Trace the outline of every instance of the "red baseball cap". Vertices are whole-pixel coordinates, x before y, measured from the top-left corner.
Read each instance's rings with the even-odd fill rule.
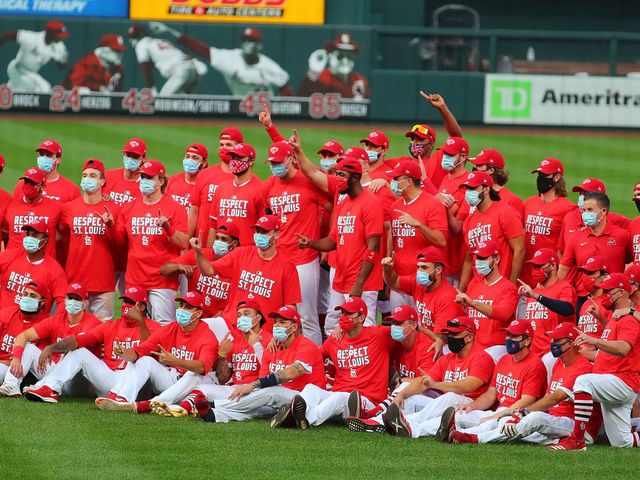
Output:
[[[449,155],[455,155],[459,153],[469,154],[469,147],[467,141],[460,137],[451,137],[446,140],[445,144],[441,147],[439,147],[443,152]]]
[[[32,167],[27,169],[24,175],[19,179],[28,179],[36,183],[46,183],[46,173],[42,170],[36,167]]]
[[[202,295],[196,291],[189,291],[182,297],[176,299],[176,302],[182,301],[192,306],[202,308],[203,299]]]
[[[240,143],[244,141],[243,135],[239,129],[235,127],[227,127],[221,131],[219,139],[238,141],[236,142],[241,142]]]
[[[140,174],[144,174],[150,176],[161,175],[165,175],[165,168],[161,162],[157,160],[148,160],[143,163],[139,170]]]
[[[269,155],[265,163],[273,162],[277,163],[281,163],[285,161],[289,156],[294,156],[294,152],[290,145],[288,141],[282,140],[272,144],[269,149]]]
[[[475,188],[479,186],[486,186],[493,187],[493,180],[491,176],[487,173],[482,171],[476,171],[469,173],[465,182],[459,184],[459,187],[464,187]]]
[[[5,164],[5,159],[3,155],[1,153],[0,155],[0,169],[4,169],[6,162]]]
[[[501,153],[494,149],[484,149],[480,152],[479,152],[475,158],[469,158],[470,162],[475,165],[484,165],[489,164],[497,168],[504,169],[505,165],[504,159]]]
[[[395,308],[395,309],[389,317],[393,320],[400,322],[410,320],[417,324],[419,320],[418,314],[414,308],[409,305],[401,305]]]
[[[43,297],[47,297],[49,294],[49,288],[48,290],[47,285],[45,282],[37,283],[33,281],[31,281],[24,286],[24,288],[28,288],[34,291],[39,294]]]
[[[529,337],[533,337],[535,331],[530,321],[525,319],[515,319],[505,328],[499,329],[513,335],[525,335]]]
[[[418,163],[411,160],[402,160],[396,164],[396,165],[390,173],[391,177],[393,178],[404,175],[413,178],[420,180],[422,178],[422,174],[420,166]]]
[[[90,168],[95,169],[103,173],[104,175],[105,171],[103,162],[98,159],[89,159],[84,163],[83,170],[83,171]]]
[[[342,155],[344,154],[344,150],[342,146],[339,142],[333,141],[327,141],[322,147],[321,149],[317,151],[317,154],[321,154],[323,151],[327,151],[333,154]]]
[[[337,170],[341,170],[352,173],[362,174],[362,166],[359,161],[353,158],[344,157],[337,163],[336,168]]]
[[[259,30],[255,28],[254,28],[249,27],[244,29],[241,39],[250,39],[256,41],[262,41],[262,36]]]
[[[480,243],[477,248],[474,252],[474,254],[480,257],[485,258],[494,255],[500,255],[499,245],[495,240],[489,239],[484,242]]]
[[[227,155],[241,157],[239,158],[250,157],[253,161],[255,158],[255,151],[253,147],[247,144],[243,143],[239,143],[232,148]]]
[[[237,239],[240,237],[240,232],[238,227],[235,223],[228,221],[229,222],[222,223],[217,226],[217,230],[221,232],[229,235]]]
[[[256,224],[252,225],[252,228],[260,227],[266,231],[274,230],[279,231],[280,227],[280,221],[278,216],[272,215],[264,215],[257,220]]]
[[[202,156],[205,161],[208,157],[208,152],[207,148],[203,145],[199,143],[194,143],[190,145],[186,149],[185,153],[193,153]]]
[[[355,146],[356,147],[351,147],[346,150],[344,156],[345,159],[350,158],[348,159],[362,160],[368,163],[369,159],[368,153],[365,149],[361,147]]]
[[[604,290],[608,290],[616,288],[621,288],[630,294],[631,287],[629,278],[622,273],[610,273],[599,283],[596,286]]]
[[[45,31],[54,34],[55,38],[60,39],[64,39],[69,37],[69,33],[63,23],[59,21],[51,20],[46,23],[45,27]]]
[[[446,327],[444,327],[441,331],[446,334],[451,333],[456,333],[460,332],[467,331],[474,333],[476,332],[476,326],[474,321],[472,318],[465,316],[458,316],[451,320],[447,321]]]
[[[538,266],[543,265],[549,262],[556,264],[558,264],[558,257],[552,249],[548,248],[541,248],[534,253],[533,257],[525,262]]]
[[[586,191],[584,192],[598,191],[606,194],[606,189],[604,183],[598,179],[592,178],[586,178],[582,183],[582,184],[574,186],[572,189],[573,192]]]
[[[360,140],[360,143],[368,142],[376,146],[382,146],[388,149],[389,145],[389,140],[387,136],[383,132],[377,131],[373,131],[365,138]]]
[[[113,34],[102,35],[99,44],[100,47],[107,47],[113,50],[118,51],[123,51],[127,48],[124,44],[123,39],[121,35]]]
[[[576,330],[576,324],[571,322],[564,322],[559,324],[552,330],[545,332],[545,335],[553,339],[569,338],[573,339],[577,338],[578,334]]]
[[[132,138],[127,141],[125,147],[120,152],[127,153],[134,153],[143,156],[147,154],[147,148],[145,142],[138,138]]]
[[[43,233],[48,235],[49,229],[49,227],[45,221],[41,219],[35,219],[29,223],[22,226],[21,230],[24,231],[28,228],[32,228],[34,230],[38,232]]]
[[[349,297],[339,306],[335,307],[334,310],[343,310],[349,313],[361,313],[366,316],[368,313],[368,309],[366,303],[359,297]]]
[[[634,190],[634,192],[640,191],[640,182],[638,182],[635,186],[633,190]],[[634,198],[633,196],[632,201],[634,201],[638,199],[639,197],[634,194]]]
[[[251,308],[259,312],[262,312],[262,309],[258,301],[253,298],[248,298],[242,300],[238,302],[237,307],[237,311],[241,308]]]
[[[591,272],[593,272],[601,270],[607,272],[608,268],[603,257],[599,256],[594,256],[587,259],[584,265],[580,266],[579,269],[585,270]]]
[[[428,246],[418,252],[417,257],[418,261],[435,263],[439,263],[446,264],[445,259],[443,253],[441,249],[434,246]]]
[[[54,140],[49,139],[42,142],[39,147],[35,149],[35,152],[39,152],[43,150],[47,152],[52,153],[58,155],[62,155],[62,150],[59,144]]]
[[[409,137],[416,136],[423,139],[428,138],[435,143],[436,139],[436,134],[434,129],[427,125],[419,124],[415,124],[411,129],[405,133],[405,137]]]
[[[301,325],[300,316],[298,312],[293,308],[285,306],[281,306],[277,311],[269,313],[270,318],[280,317],[289,320],[294,321],[296,324]]]
[[[640,265],[638,264],[632,264],[626,269],[624,273],[630,281],[639,282],[640,282]]]
[[[537,169],[532,170],[531,174],[532,173],[554,174],[557,173],[563,175],[564,171],[563,165],[558,159],[554,158],[547,158],[542,161]]]
[[[118,297],[121,299],[129,299],[135,303],[140,302],[147,303],[148,299],[145,290],[135,287],[129,287],[122,296]]]
[[[73,294],[79,295],[82,299],[86,299],[88,296],[88,292],[87,288],[83,285],[77,282],[74,282],[69,284],[66,291],[66,295]]]

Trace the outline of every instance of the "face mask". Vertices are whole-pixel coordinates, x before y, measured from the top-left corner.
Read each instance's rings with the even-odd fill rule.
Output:
[[[618,301],[617,300],[613,300],[613,295],[615,294],[609,293],[604,293],[602,298],[601,305],[607,310],[611,310],[614,308],[614,304]]]
[[[262,250],[266,250],[270,245],[270,239],[271,237],[267,235],[258,233],[254,233],[253,238],[255,245]]]
[[[399,196],[401,195],[404,189],[400,189],[398,185],[398,181],[394,179],[392,181],[391,179],[390,187],[394,195]]]
[[[339,320],[339,325],[341,329],[343,332],[347,332],[351,330],[355,327],[354,320],[352,317],[345,315],[340,315]]]
[[[40,306],[40,300],[24,296],[21,296],[19,303],[19,309],[23,312],[30,313],[34,313],[38,311]]]
[[[126,318],[127,316],[128,311],[132,308],[132,305],[124,304],[122,304],[121,307],[121,318]]]
[[[96,192],[98,189],[97,180],[90,178],[82,178],[80,186],[85,192],[90,194]]]
[[[537,189],[539,193],[543,193],[543,194],[549,191],[555,184],[555,183],[552,176],[552,178],[547,178],[539,175],[537,179]]]
[[[584,195],[580,194],[578,198],[577,204],[580,210],[583,211],[584,207]]]
[[[582,212],[581,216],[583,223],[587,226],[595,226],[599,224],[597,216],[599,212]]]
[[[445,153],[443,153],[443,157],[441,163],[442,168],[447,171],[450,171],[454,169],[456,165],[455,164],[455,157],[449,155]]]
[[[273,336],[275,340],[282,343],[286,341],[289,335],[289,334],[286,333],[287,328],[278,326],[278,327],[274,326],[272,332]]]
[[[634,200],[635,205],[639,213],[640,213],[640,200]]]
[[[566,353],[569,349],[563,351],[562,348],[563,344],[560,344],[552,342],[551,344],[550,342],[550,353],[551,351],[553,357],[556,358],[560,357],[562,354]]]
[[[490,274],[493,269],[490,265],[490,260],[482,260],[476,259],[475,262],[475,268],[479,275],[485,277]]]
[[[433,282],[430,277],[430,274],[421,271],[416,273],[416,282],[420,285],[426,287],[430,286]]]
[[[188,174],[193,174],[197,173],[200,167],[200,163],[199,163],[194,160],[185,158],[184,160],[183,158],[183,167],[184,171]]]
[[[191,322],[192,313],[189,312],[183,309],[177,309],[176,312],[176,319],[179,324],[184,327],[185,326],[189,325]]]
[[[24,195],[27,199],[35,199],[39,194],[40,193],[37,186],[35,184],[24,182],[22,186],[22,188]]]
[[[237,176],[240,175],[248,170],[250,166],[248,162],[233,159],[229,161],[229,166],[231,170],[232,173]]]
[[[480,204],[483,198],[479,197],[482,192],[474,191],[476,190],[467,189],[465,193],[465,200],[471,207],[477,206]]]
[[[253,327],[253,318],[246,316],[242,316],[237,319],[237,328],[243,332],[246,333]]]
[[[426,148],[424,144],[416,144],[410,143],[409,146],[409,151],[412,157],[416,158],[421,158],[424,154],[426,150]]]
[[[321,159],[320,162],[321,168],[326,172],[328,169],[337,164],[338,163],[334,160],[330,159]]]
[[[141,162],[138,160],[130,157],[124,156],[123,158],[124,168],[129,171],[134,172],[138,170]]]
[[[37,159],[37,164],[38,168],[39,168],[45,172],[48,173],[52,171],[53,167],[54,160],[48,157],[44,156],[39,156]]]
[[[229,252],[229,245],[225,242],[221,240],[215,240],[213,245],[214,253],[218,256],[222,256]]]
[[[537,283],[543,283],[548,278],[545,267],[537,267],[539,268],[534,268],[531,273],[532,279]]]
[[[392,325],[390,331],[392,339],[399,342],[403,341],[407,336],[407,334],[404,334],[404,327],[396,325]]]
[[[33,237],[26,236],[24,237],[23,238],[23,246],[28,253],[32,253],[36,252],[39,248],[40,244],[40,240],[37,239]]]
[[[347,178],[341,177],[335,177],[337,178],[336,185],[337,191],[340,193],[345,193],[348,189],[349,187]]]
[[[517,353],[522,349],[521,345],[521,341],[516,341],[509,339],[505,339],[505,344],[507,352],[508,353],[512,355]]]
[[[275,164],[271,163],[270,165],[270,169],[273,175],[278,177],[280,178],[284,177],[287,173],[287,168],[285,164],[283,163],[277,163]]]
[[[369,158],[369,163],[372,164],[376,162],[379,158],[379,153],[371,150],[366,150],[367,153]]]
[[[82,302],[77,300],[69,299],[65,299],[65,308],[67,312],[71,315],[76,315],[80,313],[83,309]]]
[[[451,352],[455,354],[459,353],[466,345],[465,340],[466,337],[459,338],[448,336],[447,339],[447,344]]]
[[[228,154],[230,151],[230,149],[221,147],[219,150],[218,154],[220,159],[223,163],[229,164],[230,162],[230,156],[229,158]]]
[[[585,275],[583,278],[582,282],[582,286],[584,290],[585,290],[589,293],[593,292],[595,289],[596,282],[596,278]]]
[[[148,195],[152,194],[155,190],[155,181],[151,179],[143,178],[142,178],[139,183],[139,188],[142,194],[144,195]]]

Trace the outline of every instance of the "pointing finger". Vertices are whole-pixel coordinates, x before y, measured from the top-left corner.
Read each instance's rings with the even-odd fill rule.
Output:
[[[519,278],[518,277],[517,282],[520,284],[524,286],[529,286]]]

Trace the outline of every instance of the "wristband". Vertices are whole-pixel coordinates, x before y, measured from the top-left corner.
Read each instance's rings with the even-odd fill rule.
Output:
[[[163,226],[163,228],[166,232],[169,237],[173,236],[176,232],[176,229],[170,224],[166,225],[168,226]]]
[[[372,263],[374,263],[374,259],[377,252],[376,252],[373,250],[367,249],[363,255],[362,259],[365,261]]]
[[[260,377],[258,380],[260,383],[260,388],[264,388],[277,385],[277,381],[276,377],[274,373],[270,373],[269,375],[264,377]]]
[[[227,356],[228,355],[221,353],[219,350],[218,352],[218,356],[221,358],[226,358]]]
[[[629,315],[635,316],[634,315],[636,311],[636,309],[632,306],[631,308],[630,306]]]
[[[21,360],[24,350],[24,347],[22,346],[15,345],[13,348],[13,353],[12,351],[13,358]]]

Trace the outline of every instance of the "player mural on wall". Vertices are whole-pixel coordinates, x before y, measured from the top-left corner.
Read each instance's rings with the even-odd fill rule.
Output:
[[[108,92],[122,90],[124,67],[122,63],[123,55],[126,48],[122,36],[115,34],[102,35],[97,48],[77,62],[63,83],[64,88],[69,89],[78,86],[82,94],[86,90]]]

